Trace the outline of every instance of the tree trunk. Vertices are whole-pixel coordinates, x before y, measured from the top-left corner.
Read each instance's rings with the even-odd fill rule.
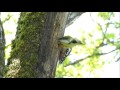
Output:
[[[56,66],[57,64],[59,52],[58,42],[58,38],[62,37],[64,34],[65,27],[68,15],[68,13],[64,12],[66,13],[60,13],[57,12],[53,13],[48,13],[47,18],[44,29],[44,33],[42,38],[43,38],[41,42],[42,43],[40,48],[39,55],[39,63],[38,65],[39,77],[45,78],[46,77],[55,77]]]
[[[1,18],[0,20],[0,78],[2,78],[4,73],[5,59],[4,60],[5,52],[4,54],[5,44],[4,31],[2,25]]]
[[[6,74],[6,77],[10,77],[15,78],[15,77],[20,78],[34,78],[38,77],[43,78],[51,78],[55,77],[55,73],[58,59],[59,51],[58,42],[58,38],[62,37],[63,36],[67,18],[68,17],[68,13],[66,12],[62,13],[64,12],[22,12],[19,19],[18,24],[17,30],[16,37],[12,42],[12,49],[10,59],[9,57],[10,65],[8,66],[8,70]]]
[[[67,19],[66,27],[67,27],[74,23],[74,21],[78,18],[84,13],[86,12],[70,12],[68,16],[68,21]]]

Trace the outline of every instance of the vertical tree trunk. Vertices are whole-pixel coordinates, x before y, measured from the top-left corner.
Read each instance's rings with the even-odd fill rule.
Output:
[[[4,52],[5,44],[4,31],[2,26],[1,17],[0,20],[0,78],[4,77],[3,76],[5,63],[5,58],[4,60],[5,53]]]
[[[6,77],[13,77],[25,78],[25,77],[29,78],[33,78],[40,77],[40,78],[53,77],[55,76],[55,72],[58,59],[58,55],[59,51],[58,46],[58,38],[63,36],[66,22],[68,14],[67,12],[27,12],[22,12],[19,19],[18,24],[16,36],[15,40],[13,40],[12,45],[12,50],[10,58],[9,57],[10,64],[8,68],[8,72],[6,73]]]
[[[39,77],[55,77],[56,66],[57,64],[59,52],[58,42],[58,38],[62,37],[64,34],[65,27],[68,15],[68,13],[64,12],[65,13],[56,12],[52,13],[48,13],[44,29],[44,31],[41,43],[42,43],[40,48],[39,55],[39,61],[38,65]]]

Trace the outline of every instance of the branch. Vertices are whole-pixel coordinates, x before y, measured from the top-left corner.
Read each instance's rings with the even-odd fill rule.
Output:
[[[105,53],[100,53],[94,55],[105,55],[113,52],[119,49],[117,48],[109,52]]]
[[[106,38],[107,29],[108,29],[107,25],[111,23],[109,22],[106,23],[105,31],[103,31],[102,25],[96,21],[92,18],[91,14],[90,12],[90,16],[93,22],[97,23],[97,24],[100,28],[102,32],[103,36],[102,41],[99,45],[100,46],[95,47],[95,50],[101,47],[108,45],[109,43],[114,44],[116,42],[112,41],[110,41],[108,40],[110,39]],[[93,54],[81,59],[77,60],[76,61],[71,63],[65,66],[73,65],[88,58],[92,57],[96,55],[105,55],[113,52],[117,50],[118,48],[115,49],[109,52],[105,53],[101,53]],[[105,45],[104,42],[105,37],[108,41]],[[107,20],[111,21],[110,20],[110,19],[112,15],[112,13]],[[120,59],[120,58],[119,57],[119,59]]]
[[[78,18],[84,13],[86,12],[69,12],[69,14],[68,19],[66,23],[66,27],[67,27],[74,23],[74,21]]]
[[[7,48],[12,45],[10,44],[9,44],[4,47]]]
[[[71,65],[73,65],[86,59],[94,56],[101,55],[105,55],[113,52],[117,50],[117,48],[109,52],[105,53],[101,53],[93,54],[81,59],[77,60],[76,61],[69,64],[64,67]]]
[[[105,32],[103,30],[102,25],[93,19],[91,13],[90,14],[91,20],[96,23],[97,23],[97,24],[100,28],[102,32],[103,36],[102,41],[99,46],[95,47],[97,48],[102,46],[105,45],[104,42],[105,37],[109,42],[109,40],[110,39],[106,38],[106,34],[108,29],[107,25],[112,23],[108,22],[106,23]],[[113,13],[110,13],[110,15],[108,19],[106,20],[109,20],[109,22]]]
[[[13,15],[8,14],[6,18],[3,20],[2,19],[2,24],[6,23],[5,22],[10,20],[12,16]]]
[[[104,33],[103,30],[102,25],[93,19],[91,13],[90,14],[91,20],[97,24],[100,28],[102,32],[103,36],[102,41],[98,47],[104,44],[103,42],[104,42],[105,37],[107,30],[107,28]],[[97,48],[97,47],[96,46],[96,48]]]
[[[98,46],[94,48],[99,48],[107,45],[111,43],[112,44],[116,43],[113,41],[110,42],[105,44],[102,43]]]
[[[120,59],[120,58],[119,56],[115,62],[118,62]]]

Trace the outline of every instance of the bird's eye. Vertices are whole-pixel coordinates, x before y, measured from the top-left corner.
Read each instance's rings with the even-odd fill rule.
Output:
[[[78,41],[75,40],[71,41],[71,43],[78,43],[76,42]]]

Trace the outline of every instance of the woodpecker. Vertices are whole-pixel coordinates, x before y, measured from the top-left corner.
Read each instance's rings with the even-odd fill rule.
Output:
[[[70,36],[65,36],[63,37],[58,39],[58,44],[61,49],[60,50],[59,59],[59,63],[62,63],[70,53],[71,52],[73,47],[77,45],[84,45],[81,41],[75,38],[73,38]]]

